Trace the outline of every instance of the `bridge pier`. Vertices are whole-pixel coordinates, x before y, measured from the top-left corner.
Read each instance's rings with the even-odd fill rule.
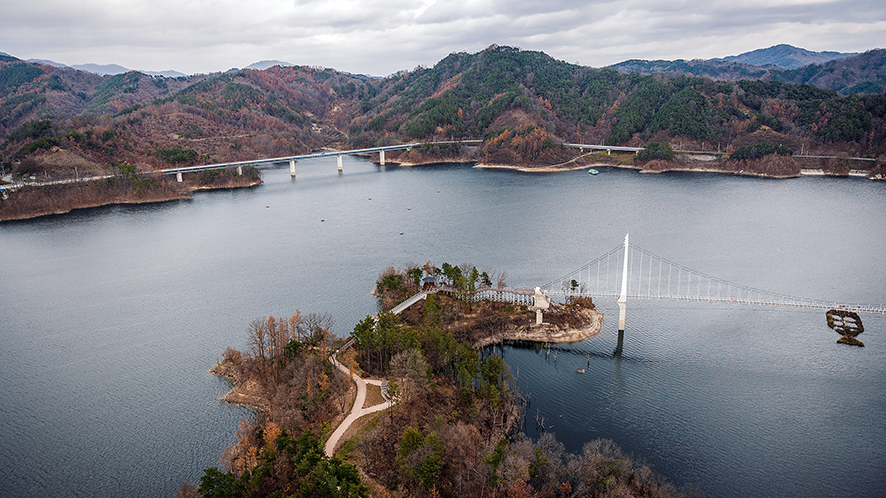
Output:
[[[238,166],[237,169],[238,176],[242,176],[243,174],[242,170],[242,166]]]
[[[613,354],[616,357],[621,357],[623,352],[624,330],[619,330],[618,333],[617,345],[615,350]]]
[[[618,302],[619,310],[619,324],[618,328],[620,336],[622,336],[624,332],[625,328],[626,310],[626,303],[620,301]]]
[[[290,162],[290,173],[292,178],[294,179],[296,176],[295,161],[294,159],[290,159],[289,164]]]
[[[618,300],[619,312],[619,331],[621,337],[625,329],[626,307],[627,291],[629,264],[629,234],[626,234],[624,245],[624,257],[621,292]]]
[[[339,155],[338,157],[337,155],[337,162],[338,172],[341,173],[343,172],[343,156]]]
[[[181,172],[177,172],[176,175],[177,182],[181,183],[183,180],[182,174]]]
[[[379,152],[380,156],[380,165],[383,166],[385,165],[385,152],[386,151],[382,150]]]

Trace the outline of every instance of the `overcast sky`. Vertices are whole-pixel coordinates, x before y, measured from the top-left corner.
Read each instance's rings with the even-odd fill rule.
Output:
[[[545,52],[558,59],[597,68],[630,59],[685,59],[723,57],[783,43],[815,51],[861,52],[875,48],[886,48],[886,0],[615,0],[451,0],[88,0],[8,0],[0,11],[0,50],[22,59],[47,59],[66,64],[118,64],[131,69],[156,71],[172,69],[186,73],[206,73],[244,67],[261,60],[280,60],[299,65],[316,65],[350,72],[382,76],[421,65],[432,66],[451,52],[476,52],[494,43]]]

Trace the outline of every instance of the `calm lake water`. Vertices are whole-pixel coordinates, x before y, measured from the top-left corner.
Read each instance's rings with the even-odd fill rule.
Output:
[[[561,276],[620,244],[629,231],[632,243],[706,274],[775,292],[845,302],[886,303],[886,280],[881,261],[885,243],[886,184],[859,179],[810,178],[771,180],[707,174],[647,175],[603,168],[597,177],[583,172],[532,174],[456,166],[382,169],[361,159],[345,158],[343,175],[337,175],[335,159],[299,163],[296,182],[285,169],[264,171],[265,184],[253,189],[196,194],[193,200],[145,206],[108,207],[0,226],[0,383],[0,486],[3,496],[169,497],[183,481],[197,482],[204,468],[215,465],[248,410],[219,403],[228,383],[208,373],[227,345],[245,349],[247,324],[256,317],[304,312],[331,312],[339,335],[347,336],[357,321],[379,308],[370,291],[381,269],[389,265],[468,262],[489,270],[507,270],[509,286],[537,286]],[[536,416],[572,451],[598,436],[612,439],[679,486],[691,482],[709,497],[884,496],[886,485],[886,319],[864,314],[863,349],[838,344],[821,311],[664,301],[629,301],[623,355],[615,355],[617,310],[614,300],[600,299],[597,306],[606,314],[603,333],[584,342],[543,350],[508,347],[502,352],[524,391],[532,393],[526,430],[536,435]]]

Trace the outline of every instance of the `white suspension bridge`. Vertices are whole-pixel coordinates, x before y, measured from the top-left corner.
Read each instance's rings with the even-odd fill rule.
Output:
[[[617,297],[620,310],[619,330],[624,330],[625,310],[627,299],[652,299],[730,303],[754,305],[795,307],[818,309],[842,309],[847,311],[873,313],[886,313],[886,304],[859,304],[810,299],[758,289],[712,276],[671,261],[630,243],[627,234],[623,243],[579,268],[541,287],[551,296],[602,297]]]
[[[860,313],[886,313],[886,304],[862,304],[812,299],[759,289],[712,276],[671,261],[630,243],[627,234],[623,243],[579,268],[541,287],[531,288],[499,288],[480,286],[474,290],[472,300],[506,301],[529,306],[536,309],[547,309],[553,297],[569,298],[574,297],[616,297],[620,309],[619,332],[624,331],[627,299],[650,299],[726,303],[750,305],[792,307],[828,310],[835,309]],[[396,315],[433,292],[458,293],[457,288],[447,285],[417,293],[391,310]]]

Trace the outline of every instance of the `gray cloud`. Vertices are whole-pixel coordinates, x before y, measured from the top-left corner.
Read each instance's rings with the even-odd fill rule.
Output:
[[[556,58],[598,67],[631,58],[660,59],[720,57],[783,43],[814,50],[861,51],[881,47],[886,37],[886,8],[881,0],[753,0],[746,2],[699,0],[656,2],[645,0],[610,1],[530,0],[307,0],[205,1],[135,0],[127,2],[88,0],[74,3],[55,0],[37,0],[6,6],[0,22],[0,50],[24,58],[43,58],[71,64],[90,62],[113,63],[146,70],[175,69],[185,72],[210,72],[245,66],[261,59],[279,59],[298,64],[321,65],[353,72],[384,75],[421,65],[431,65],[453,51],[477,51],[493,43],[546,52]]]

